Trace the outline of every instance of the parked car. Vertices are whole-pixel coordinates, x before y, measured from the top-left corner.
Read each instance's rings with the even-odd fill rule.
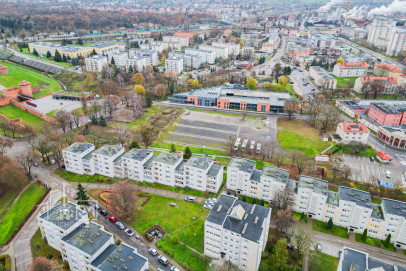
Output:
[[[167,266],[169,262],[168,261],[164,256],[160,255],[159,257],[158,255],[158,261],[165,266]]]
[[[388,169],[385,174],[385,175],[387,178],[391,178],[391,173]]]
[[[136,239],[140,239],[140,238],[137,234],[135,237]]]
[[[169,269],[172,271],[179,271],[179,269],[177,267],[173,266]]]
[[[374,157],[370,157],[370,161],[373,162],[375,161]]]
[[[250,149],[253,150],[254,150],[255,146],[255,142],[256,141],[252,140],[250,145]]]
[[[150,248],[149,251],[150,254],[154,256],[156,256],[158,254],[156,250],[152,248]]]
[[[133,233],[130,229],[127,228],[125,231],[126,234],[131,237],[134,235],[134,231]]]
[[[206,204],[202,207],[209,210],[211,210],[213,207],[213,205],[206,205]]]
[[[113,216],[111,216],[107,219],[110,219],[108,220],[114,223],[118,220]]]
[[[185,199],[185,201],[191,202],[195,203],[193,202],[196,202],[196,198],[191,196],[187,196]]]
[[[126,227],[120,222],[116,222],[116,226],[120,229],[122,230]]]
[[[316,250],[319,252],[321,252],[322,248],[322,246],[319,242],[316,246]]]
[[[102,214],[103,216],[107,216],[108,214],[106,210],[103,209],[99,211],[101,215]]]

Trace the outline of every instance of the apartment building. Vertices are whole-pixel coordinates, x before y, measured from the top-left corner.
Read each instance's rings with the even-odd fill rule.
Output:
[[[391,29],[396,26],[396,21],[379,19],[375,19],[371,25],[368,34],[367,42],[381,49],[387,49],[389,41],[390,34],[392,30]]]
[[[382,202],[381,208],[384,221],[384,226],[380,230],[380,239],[386,239],[387,235],[391,234],[391,241],[396,247],[405,248],[406,246],[406,203],[400,201],[389,199],[383,199]],[[379,227],[374,229],[374,234],[378,235]]]
[[[340,142],[345,143],[347,144],[351,142],[358,143],[367,144],[370,131],[369,130],[366,126],[365,124],[361,123],[347,122],[343,121],[344,122],[340,122],[337,126],[336,132],[340,137],[341,138]]]
[[[248,59],[253,59],[255,55],[255,51],[254,47],[248,46],[243,46],[241,49],[241,54],[243,58]]]
[[[153,153],[151,150],[143,149],[139,149],[133,148],[135,149],[132,149],[128,152],[124,153],[121,157],[123,164],[123,171],[127,173],[125,174],[129,179],[137,181],[142,182],[144,181],[143,168],[144,164],[150,159],[153,157]]]
[[[108,43],[104,43],[96,44],[89,47],[96,52],[99,56],[105,55],[106,56],[114,52],[118,52],[119,50],[119,45],[115,43],[111,43],[107,42]]]
[[[169,50],[175,50],[179,51],[183,49],[182,48],[181,43],[177,42],[163,41],[153,41],[149,43],[152,45],[161,45],[164,50],[168,49]]]
[[[183,160],[182,154],[174,153],[162,152],[159,156],[154,159],[153,164],[154,182],[160,183],[169,186],[175,186],[175,169]]]
[[[169,72],[174,72],[172,73],[178,74],[182,72],[184,66],[183,57],[178,55],[173,55],[173,56],[166,59],[165,62],[165,70]]]
[[[124,153],[124,147],[117,145],[105,145],[92,152],[92,158],[94,162],[94,173],[113,178],[114,178],[116,174],[114,170],[114,161],[120,156]]]
[[[61,252],[60,242],[61,238],[65,235],[70,233],[80,225],[89,223],[88,215],[86,211],[81,210],[79,206],[73,203],[69,202],[61,202],[45,212],[41,214],[37,217],[38,222],[42,237],[47,239],[48,245],[57,250]]]
[[[383,85],[384,87],[384,92],[387,93],[393,93],[396,91],[397,85],[397,79],[393,77],[381,77],[363,76],[365,77],[360,77],[355,81],[354,88],[355,91],[361,93],[364,85],[367,84],[371,84],[378,83]]]
[[[158,53],[152,50],[142,49],[129,49],[129,56],[130,58],[136,56],[144,57],[145,59],[145,65],[148,66],[158,66],[159,64],[158,57]]]
[[[256,271],[259,269],[262,253],[265,248],[268,236],[271,216],[271,209],[261,206],[240,201],[237,198],[222,194],[216,204],[215,204],[205,222],[204,229],[204,254],[215,259],[223,258],[224,260],[229,261],[243,270],[252,271]]]
[[[102,56],[94,55],[94,56],[86,58],[85,60],[86,66],[86,70],[89,71],[98,73],[102,71],[104,67],[108,66],[108,61],[106,56]]]
[[[113,61],[114,58],[114,64],[119,67],[124,67],[126,66],[126,62],[128,58],[128,54],[125,52],[111,52],[113,53],[109,53],[109,56],[108,54],[110,65]]]
[[[180,44],[178,45],[182,48],[183,47],[189,47],[189,37],[177,36],[163,36],[162,39],[165,42],[175,42]]]
[[[230,162],[227,168],[227,189],[237,191],[246,196],[269,202],[276,200],[279,192],[285,190],[288,182],[289,175],[289,171],[271,166],[264,166],[263,171],[255,170],[256,162],[248,159],[237,157],[233,157]]]
[[[235,43],[228,43],[214,42],[213,41],[212,46],[216,47],[220,47],[227,48],[228,50],[228,54],[232,56],[236,56],[239,55],[240,51],[240,45]]]
[[[186,48],[185,53],[187,54],[194,55],[200,57],[202,63],[214,64],[216,59],[216,55],[215,52],[211,51],[197,49],[191,48]]]
[[[371,103],[369,107],[368,113],[368,117],[369,117],[378,123],[379,125],[397,127],[397,126],[406,124],[406,106],[402,104],[395,104],[375,103]]]
[[[321,67],[317,66],[311,66],[309,70],[309,74],[314,81],[317,86],[325,90],[332,90],[336,89],[337,85],[337,80]]]
[[[368,68],[368,64],[365,62],[356,62],[352,63],[346,62],[342,62],[344,63],[338,63],[334,66],[333,75],[337,77],[355,77],[366,76],[367,74]]]
[[[389,37],[389,39],[386,54],[387,54],[391,56],[396,56],[405,51],[406,49],[406,29],[405,27],[399,28],[401,27],[393,27],[390,32]]]
[[[85,174],[85,172],[82,161],[83,157],[84,157],[90,153],[95,149],[94,145],[90,143],[86,143],[76,142],[74,143],[63,150],[62,153],[66,170],[77,174]]]
[[[213,51],[215,54],[217,59],[227,59],[229,54],[228,52],[228,48],[226,47],[217,47],[209,45],[200,45],[199,48],[200,50]]]
[[[344,247],[340,252],[340,258],[338,266],[337,271],[365,270],[397,271],[405,271],[406,267],[402,266],[392,263],[385,262],[379,259],[372,257],[366,252],[359,251],[348,247]]]
[[[393,77],[397,79],[398,79],[398,83],[400,84],[399,79],[401,80],[403,73],[401,69],[394,65],[392,65],[381,62],[381,63],[375,65],[374,67],[373,74],[377,77]]]
[[[173,51],[172,51],[168,53],[169,58],[175,57],[179,57],[183,58],[183,68],[195,69],[199,69],[200,68],[202,64],[202,60],[201,59],[199,56],[182,53]]]
[[[164,44],[157,44],[145,43],[147,44],[142,44],[141,43],[140,48],[146,50],[150,50],[159,54],[160,53],[162,53],[166,48],[162,45]]]
[[[221,185],[220,179],[222,179],[223,169],[221,165],[214,164],[212,159],[208,157],[201,157],[193,156],[183,165],[184,171],[184,185],[196,190],[205,191],[216,193],[219,189]]]
[[[126,61],[126,68],[127,70],[131,67],[130,66],[134,69],[133,70],[140,72],[144,70],[147,66],[147,58],[140,56],[135,56],[128,58]]]

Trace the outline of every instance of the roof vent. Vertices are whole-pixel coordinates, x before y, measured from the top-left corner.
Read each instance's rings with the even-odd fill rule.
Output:
[[[217,212],[221,212],[219,211],[222,209],[222,205],[220,205],[217,210]]]
[[[248,225],[248,223],[245,223],[242,231],[242,234],[244,234]]]
[[[253,204],[253,206],[250,212],[250,214],[253,214],[254,210],[255,210],[256,204]]]
[[[256,217],[254,221],[254,224],[257,224],[259,217]]]

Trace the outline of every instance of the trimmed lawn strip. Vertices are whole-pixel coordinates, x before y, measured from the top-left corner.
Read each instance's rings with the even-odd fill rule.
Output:
[[[46,114],[46,115],[50,117],[55,118],[55,114],[58,109],[56,109],[52,111]]]
[[[34,125],[37,124],[44,122],[44,120],[17,107],[13,105],[12,106],[11,104],[0,107],[0,114],[10,119],[21,119],[26,123]]]
[[[341,154],[345,153],[346,154],[350,154],[358,156],[367,157],[375,157],[376,155],[376,150],[375,150],[370,146],[368,146],[368,148],[364,150],[359,153],[355,153],[355,151],[347,145],[343,145],[342,151],[338,145],[336,145],[332,148],[331,152],[334,154]]]
[[[181,243],[174,244],[169,236],[164,238],[157,243],[158,247],[174,260],[182,266],[185,270],[204,271],[209,270],[209,258],[199,255],[186,246],[184,250]]]
[[[23,221],[40,199],[45,192],[47,190],[39,184],[35,182],[29,186],[12,207],[6,215],[0,224],[0,245],[4,244]]]
[[[312,256],[317,260],[312,261],[313,266],[310,266],[309,270],[318,271],[336,271],[338,267],[339,262],[339,258],[334,257],[330,255],[319,252],[313,251],[311,251]]]
[[[312,220],[313,224],[313,230],[314,230],[328,234],[334,235],[339,237],[348,239],[349,237],[346,229],[342,227],[334,225],[332,229],[333,230],[328,230],[327,227],[327,223],[325,222],[320,221],[316,220]]]
[[[202,253],[204,252],[204,224],[205,220],[202,219],[195,223],[186,226],[186,227],[172,235],[174,238],[174,236],[178,236],[180,241],[186,244],[194,249],[199,252]]]
[[[189,146],[189,148],[193,154],[194,153],[209,154],[215,155],[226,156],[226,154],[222,151],[215,150],[206,148]],[[159,148],[170,150],[172,143],[158,142],[154,144],[150,147]],[[179,150],[183,151],[187,146],[182,145],[174,144],[176,149]]]
[[[214,194],[197,190],[184,188],[180,187],[172,187],[157,183],[141,182],[137,182],[135,183],[139,186],[143,186],[155,188],[160,189],[167,190],[178,193],[190,195],[198,197],[204,197],[208,198],[214,196]]]
[[[10,188],[0,196],[0,219],[6,214],[6,210],[12,203],[20,191],[20,189],[14,188]]]
[[[355,233],[355,240],[358,242],[370,245],[375,247],[379,247],[383,249],[391,251],[396,252],[396,249],[393,244],[389,244],[388,248],[384,246],[384,242],[385,241],[370,237],[367,237],[365,241],[362,240],[362,234]]]
[[[353,88],[355,84],[356,79],[358,79],[358,77],[352,77],[344,78],[336,77],[333,75],[332,75],[337,81],[337,87],[342,86],[347,86],[351,88]]]
[[[66,270],[66,271],[70,270],[68,266],[68,262],[64,262],[62,259],[62,256],[60,252],[48,245],[47,241],[44,237],[43,239],[42,237],[40,229],[38,229],[35,233],[31,240],[31,247],[32,253],[34,258],[41,256],[45,257],[52,260],[54,259],[64,268],[61,270]]]
[[[227,113],[212,111],[205,110],[199,109],[186,109],[188,110],[198,112],[200,112],[212,114],[219,114],[225,116],[238,117],[242,118],[242,114],[231,113]],[[246,115],[246,118],[251,119],[259,119],[264,120],[268,118],[266,117],[262,117],[256,116]]]

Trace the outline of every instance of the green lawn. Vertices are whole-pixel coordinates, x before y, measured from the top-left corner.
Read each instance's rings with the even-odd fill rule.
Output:
[[[342,151],[338,145],[337,145],[332,148],[332,153],[337,154],[341,154],[345,153],[347,154],[351,154],[364,157],[375,157],[376,153],[376,150],[375,150],[370,146],[364,150],[358,153],[356,153],[354,149],[347,145],[343,145]]]
[[[61,87],[58,82],[33,71],[25,69],[24,68],[7,63],[3,62],[0,62],[1,65],[5,65],[8,69],[8,75],[0,75],[0,84],[8,88],[15,87],[22,81],[25,80],[30,82],[32,87],[40,86],[42,91],[40,92],[36,92],[33,94],[34,98],[50,94],[61,90]]]
[[[200,271],[204,271],[209,270],[209,260],[207,257],[201,256],[187,247],[183,248],[181,243],[174,244],[170,237],[166,237],[158,242],[158,246],[169,256],[178,263],[186,270]]]
[[[54,110],[46,114],[46,115],[50,117],[55,118],[55,114],[57,110],[58,109]]]
[[[126,123],[126,124],[128,127],[129,128],[135,130],[141,126],[142,126],[148,122],[151,117],[157,113],[157,110],[161,107],[154,105],[156,106],[151,106],[141,117],[135,120],[130,123]],[[111,125],[111,127],[114,127],[114,125]]]
[[[40,229],[38,229],[35,233],[31,240],[31,248],[34,259],[35,258],[39,256],[42,256],[52,260],[54,259],[65,268],[62,269],[67,271],[70,270],[66,261],[64,266],[64,263],[60,252],[48,245],[47,241],[44,237],[43,239],[42,237]]]
[[[347,231],[348,230],[344,228],[339,226],[334,225],[332,229],[333,230],[328,230],[327,227],[327,223],[325,222],[320,221],[316,220],[312,220],[313,224],[313,230],[337,236],[343,238],[349,238]]]
[[[193,224],[191,224],[187,226],[181,230],[171,235],[174,236],[178,236],[180,241],[186,244],[194,249],[199,252],[202,253],[204,252],[204,221],[206,221],[202,219]]]
[[[48,62],[64,67],[70,67],[72,66],[70,62],[56,62],[52,59],[49,59],[45,56],[44,56],[41,58],[36,56],[28,51],[28,48],[23,48],[22,54],[23,53],[32,57],[38,58],[38,59],[43,61]]]
[[[156,224],[158,224],[166,229],[166,233],[170,233],[179,228],[195,222],[197,219],[201,219],[209,213],[209,211],[203,208],[202,204],[196,203],[190,203],[185,201],[157,195],[148,194],[151,198],[148,203],[143,207],[141,211],[135,213],[135,220],[131,224],[140,234],[144,233],[147,229]],[[170,203],[175,203],[179,205],[179,209],[168,205]]]
[[[72,182],[93,183],[111,183],[116,182],[122,180],[118,178],[112,178],[96,174],[92,176],[90,175],[81,175],[66,171],[57,169],[53,172],[68,181]]]
[[[195,147],[189,146],[190,149],[192,153],[210,154],[215,155],[226,156],[226,154],[222,151],[205,148],[199,147]],[[154,144],[150,147],[160,148],[170,150],[172,144],[163,142],[158,142]],[[178,150],[185,151],[183,150],[187,147],[185,145],[181,145],[175,144],[175,148]]]
[[[8,188],[8,190],[3,193],[0,197],[0,220],[5,214],[5,212],[6,210],[14,200],[18,194],[20,190],[16,188]]]
[[[4,244],[23,221],[39,200],[45,192],[47,190],[36,182],[29,186],[12,207],[6,215],[0,224],[0,245]]]
[[[199,197],[208,197],[206,198],[212,197],[215,195],[211,193],[206,193],[202,191],[191,189],[187,189],[179,187],[172,187],[157,183],[141,182],[136,182],[137,185],[142,186],[152,187],[154,188],[172,191],[173,192],[191,195]]]
[[[333,76],[337,81],[337,87],[343,86],[347,86],[351,88],[353,88],[355,84],[356,79],[358,79],[358,77],[341,78],[340,78]]]
[[[5,106],[0,107],[0,114],[10,119],[21,119],[26,123],[34,125],[39,124],[40,124],[45,121],[44,120],[21,109],[15,106],[10,104]]]
[[[327,148],[333,143],[329,142],[324,142],[320,139],[318,130],[310,126],[307,121],[295,119],[290,120],[286,119],[278,119],[278,137],[279,145],[283,148],[287,150],[295,150],[300,151],[312,157],[314,154],[318,154]]]
[[[297,212],[292,212],[293,218],[296,220],[300,220],[301,218],[301,214]]]
[[[396,249],[393,244],[389,244],[388,248],[383,245],[384,241],[380,240],[375,238],[367,237],[365,241],[362,240],[362,234],[356,234],[355,237],[356,241],[362,243],[377,247],[378,247],[391,251],[395,252],[396,250]]]
[[[339,262],[339,258],[334,257],[320,252],[312,251],[311,254],[312,257],[311,266],[309,266],[309,270],[316,271],[336,271],[338,267]]]

